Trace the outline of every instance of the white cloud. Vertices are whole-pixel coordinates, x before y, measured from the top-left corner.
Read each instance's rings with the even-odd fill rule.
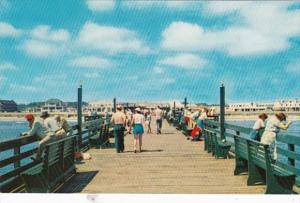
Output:
[[[93,11],[106,11],[114,9],[116,2],[113,0],[105,0],[107,1],[99,0],[86,0],[86,3],[89,9]]]
[[[3,37],[17,37],[21,35],[22,33],[22,31],[16,28],[12,25],[4,22],[0,22],[0,38]]]
[[[61,42],[65,42],[69,40],[70,39],[70,35],[69,32],[63,29],[53,30],[51,30],[51,27],[46,25],[40,25],[33,29],[31,33],[32,33],[32,38],[40,40],[48,41]]]
[[[77,42],[79,46],[88,49],[97,50],[105,52],[111,54],[124,53],[128,53],[145,54],[149,52],[149,48],[145,46],[143,42],[139,38],[137,34],[133,31],[125,28],[120,28],[109,26],[104,26],[96,24],[97,23],[87,22],[83,27],[80,32],[78,37]]]
[[[212,15],[226,15],[235,12],[238,14],[235,19],[235,23],[222,30],[210,29],[206,29],[200,25],[186,22],[173,22],[162,34],[162,41],[161,46],[163,49],[175,51],[190,51],[194,52],[201,51],[219,50],[227,53],[232,56],[254,55],[274,53],[286,50],[290,47],[290,38],[300,36],[300,10],[289,10],[287,6],[291,3],[279,2],[207,2],[204,6],[206,13]]]
[[[195,69],[204,67],[208,62],[207,61],[207,60],[202,58],[197,55],[191,54],[180,54],[175,56],[169,57],[167,57],[159,61],[158,63],[162,65],[174,66],[179,68],[188,69]]]
[[[286,70],[288,73],[296,74],[299,75],[300,73],[300,59],[298,59],[292,62],[287,65]]]
[[[104,58],[97,57],[93,56],[85,56],[87,57],[82,57],[76,58],[72,60],[69,61],[68,64],[70,66],[76,67],[89,68],[103,69],[112,67],[113,63],[111,61]]]
[[[4,71],[11,70],[17,70],[17,68],[14,64],[10,63],[2,63],[4,64],[0,64],[0,71],[6,70]]]
[[[66,51],[66,46],[70,39],[70,35],[68,31],[63,29],[61,29],[55,30],[50,28],[52,27],[45,25],[41,25],[36,27],[30,32],[30,37],[21,44],[21,49],[23,49],[27,54],[38,57],[45,57],[54,56],[60,53],[65,53]]]
[[[41,90],[37,88],[38,87],[27,85],[20,85],[16,84],[12,84],[8,87],[10,87],[10,91],[19,92],[31,92],[31,93],[35,92],[39,92]]]

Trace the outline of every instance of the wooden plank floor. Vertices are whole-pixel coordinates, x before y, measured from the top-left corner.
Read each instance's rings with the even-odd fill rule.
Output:
[[[125,153],[117,154],[113,148],[105,149],[92,149],[88,151],[92,156],[92,159],[77,165],[77,170],[78,174],[63,188],[62,192],[105,193],[188,193],[209,194],[213,193],[218,194],[260,194],[265,192],[265,186],[246,186],[247,176],[233,176],[234,164],[234,159],[225,160],[221,159],[217,160],[204,150],[204,142],[192,142],[188,140],[178,131],[164,122],[163,127],[163,134],[159,135],[153,134],[145,134],[143,138],[143,148],[145,152],[133,154],[133,135],[127,135],[125,139]]]

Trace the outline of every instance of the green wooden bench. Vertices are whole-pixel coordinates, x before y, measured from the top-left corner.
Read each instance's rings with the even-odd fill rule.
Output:
[[[235,166],[234,175],[238,175],[240,174],[248,171],[248,154],[247,139],[244,137],[239,136],[235,135],[234,137],[235,149]]]
[[[93,147],[100,148],[103,143],[103,135],[105,130],[105,126],[103,125],[98,125],[100,126],[95,129],[97,130],[93,130],[92,129],[91,134],[89,138],[89,140],[91,147]]]
[[[75,165],[74,160],[74,156],[76,140],[76,136],[72,136],[56,141],[50,143],[45,146],[44,156],[42,157],[42,161],[25,171],[20,174],[25,186],[27,192],[41,193],[54,191],[72,175],[76,173]]]
[[[227,159],[229,155],[229,151],[231,147],[231,145],[225,140],[227,139],[222,140],[221,138],[216,135],[221,133],[219,132],[221,131],[215,130],[215,133],[212,134],[212,142],[214,142],[214,149],[213,154],[215,157],[217,159],[221,157]]]
[[[248,154],[248,179],[247,184],[249,185],[262,184],[266,183],[267,187],[266,194],[289,194],[293,193],[293,186],[295,183],[295,174],[291,170],[287,170],[287,165],[280,162],[276,163],[272,160],[270,151],[268,146],[256,141],[252,140],[247,140]]]

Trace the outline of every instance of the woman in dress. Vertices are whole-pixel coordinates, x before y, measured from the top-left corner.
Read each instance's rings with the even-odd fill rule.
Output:
[[[134,153],[138,152],[137,151],[137,141],[139,141],[139,152],[140,152],[143,150],[141,149],[142,145],[142,136],[144,132],[144,128],[143,126],[145,122],[145,118],[143,114],[142,113],[140,108],[136,108],[135,110],[135,114],[133,116],[132,121],[132,125],[134,125],[133,131],[134,135]]]

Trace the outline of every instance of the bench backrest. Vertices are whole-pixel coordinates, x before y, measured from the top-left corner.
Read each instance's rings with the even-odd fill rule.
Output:
[[[247,142],[248,154],[248,160],[255,164],[255,165],[260,167],[266,170],[269,163],[270,155],[268,150],[268,146],[254,140],[249,140],[248,138]]]
[[[234,136],[235,150],[235,152],[236,156],[237,156],[246,160],[248,160],[248,154],[247,139],[243,137],[237,136],[238,135]]]

